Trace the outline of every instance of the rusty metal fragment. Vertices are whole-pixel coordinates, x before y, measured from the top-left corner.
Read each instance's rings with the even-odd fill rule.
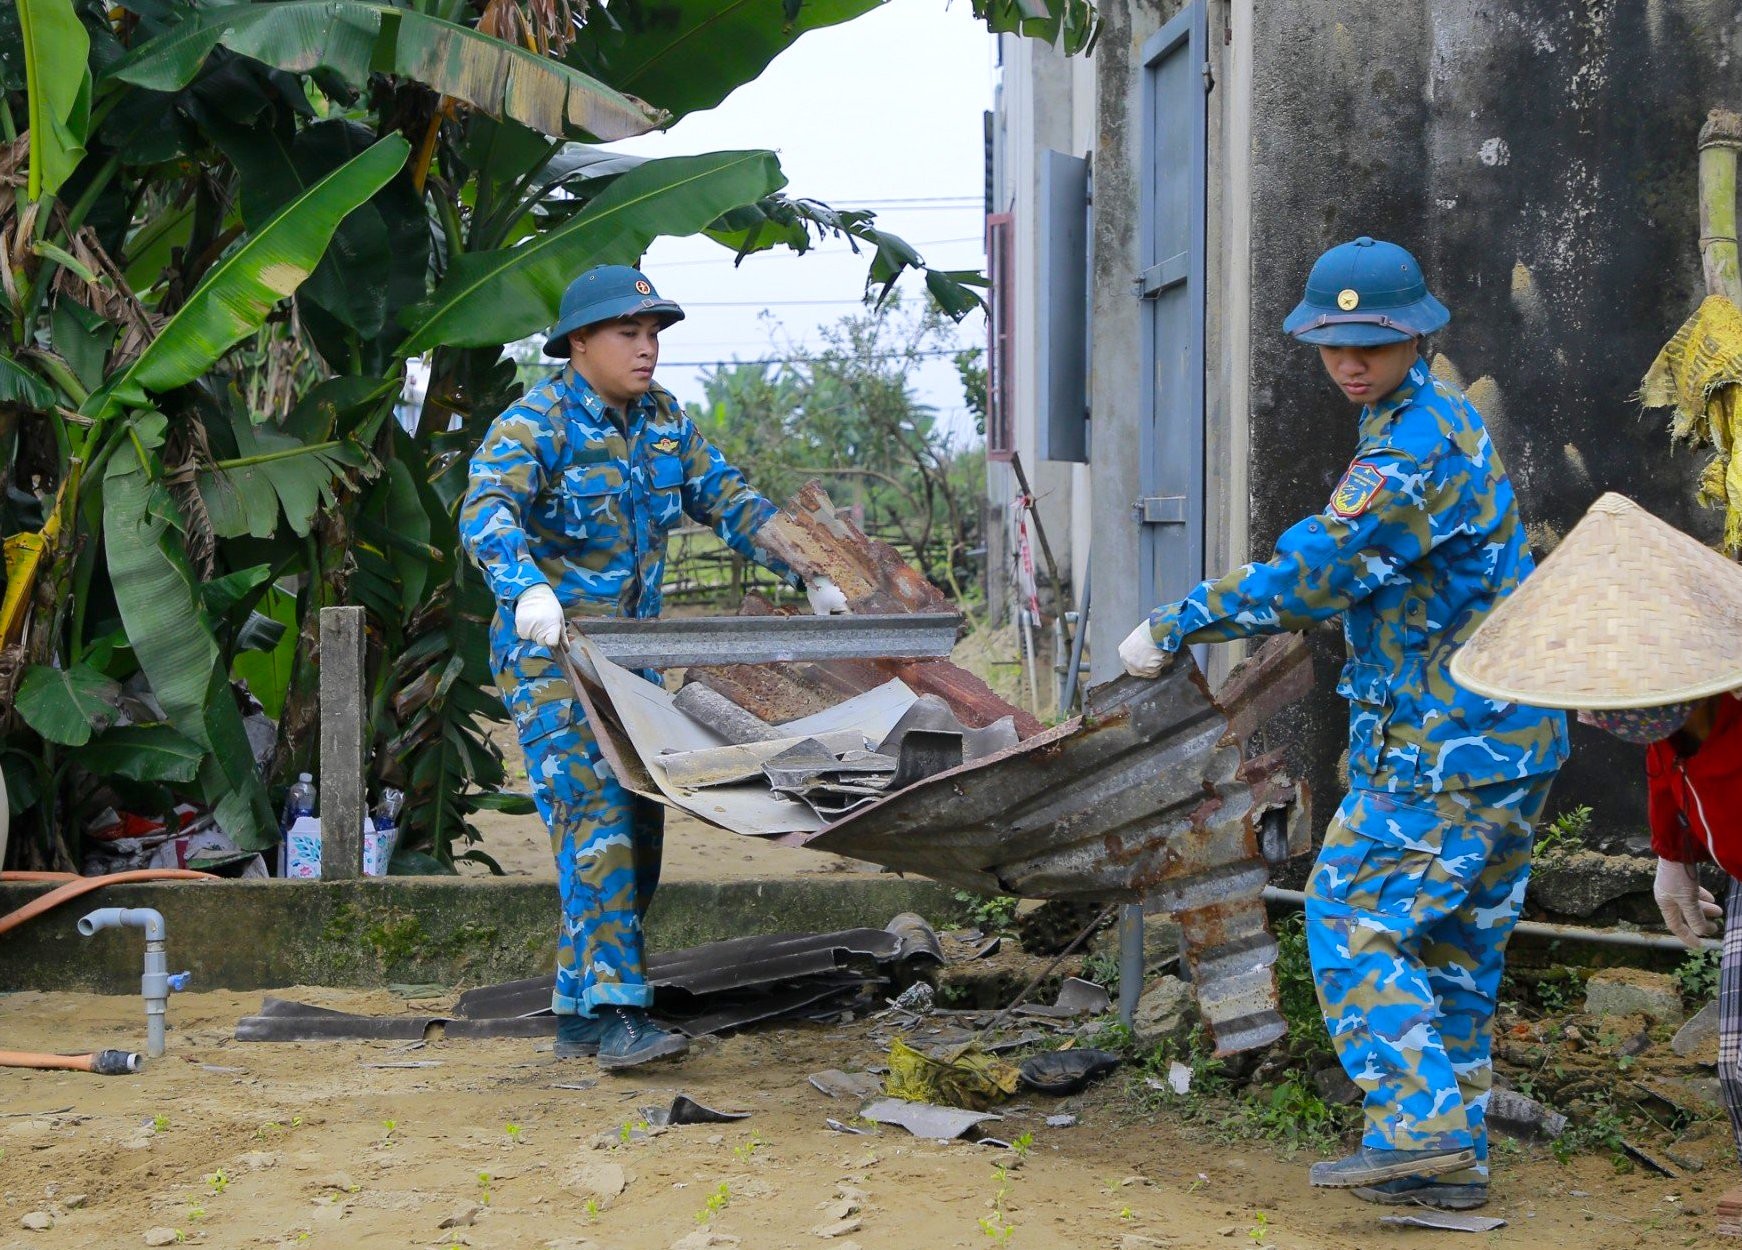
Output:
[[[893,546],[867,537],[849,518],[837,512],[818,482],[812,481],[798,491],[784,509],[757,533],[756,542],[808,580],[820,575],[829,577],[844,593],[853,614],[956,612],[955,604],[902,559]]]

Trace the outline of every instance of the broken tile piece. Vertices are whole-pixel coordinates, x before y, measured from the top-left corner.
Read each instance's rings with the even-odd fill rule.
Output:
[[[952,1140],[961,1137],[983,1121],[1003,1119],[999,1115],[906,1101],[886,1097],[862,1109],[862,1117],[873,1122],[891,1124],[904,1128],[915,1136],[939,1140]]]
[[[1472,1215],[1467,1213],[1425,1210],[1415,1212],[1382,1216],[1380,1223],[1393,1226],[1409,1226],[1451,1231],[1460,1231],[1476,1233],[1488,1232],[1505,1226],[1507,1221],[1501,1218]]]

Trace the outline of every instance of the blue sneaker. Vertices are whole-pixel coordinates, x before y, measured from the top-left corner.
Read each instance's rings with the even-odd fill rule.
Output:
[[[1376,1149],[1363,1147],[1356,1154],[1337,1161],[1316,1163],[1311,1166],[1309,1174],[1310,1184],[1316,1187],[1349,1188],[1376,1186],[1388,1181],[1411,1178],[1426,1178],[1463,1169],[1477,1162],[1472,1148],[1421,1150]]]
[[[1362,1200],[1383,1205],[1420,1205],[1443,1210],[1460,1211],[1483,1207],[1488,1201],[1488,1185],[1482,1182],[1461,1184],[1436,1183],[1429,1177],[1413,1176],[1388,1181],[1378,1185],[1352,1188],[1352,1194]]]
[[[605,1018],[608,1022],[598,1047],[597,1060],[601,1070],[615,1071],[662,1059],[682,1057],[689,1048],[688,1038],[679,1033],[665,1031],[652,1024],[644,1010],[637,1008],[614,1006],[606,1009]]]
[[[609,1021],[608,1017],[589,1017],[576,1014],[562,1014],[557,1016],[558,1024],[555,1046],[555,1057],[560,1059],[596,1056]]]

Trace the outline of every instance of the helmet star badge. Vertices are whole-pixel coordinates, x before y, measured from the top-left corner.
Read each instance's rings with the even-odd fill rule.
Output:
[[[652,289],[649,283],[644,280],[637,280],[635,283],[635,288],[638,293],[644,296],[651,294]]]
[[[1343,288],[1337,296],[1337,304],[1340,309],[1346,312],[1355,310],[1358,306],[1360,297],[1357,291],[1352,288]]]

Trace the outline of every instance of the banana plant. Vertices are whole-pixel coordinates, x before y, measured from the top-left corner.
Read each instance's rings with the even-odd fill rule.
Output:
[[[370,694],[379,776],[408,790],[401,835],[427,866],[479,858],[469,818],[487,805],[518,806],[485,729],[499,717],[486,660],[487,591],[458,548],[454,516],[470,447],[519,389],[501,346],[548,323],[572,273],[599,260],[633,261],[659,235],[704,232],[740,255],[842,233],[867,249],[869,289],[885,293],[902,272],[922,271],[938,300],[957,315],[975,305],[974,276],[933,270],[870,216],[788,196],[774,155],[750,150],[646,162],[598,147],[716,103],[809,31],[858,16],[875,0],[682,0],[576,8],[505,0],[246,0],[218,6],[163,0],[105,8],[89,0],[19,0],[16,27],[0,21],[0,527],[8,579],[0,610],[0,760],[12,809],[37,836],[12,838],[32,866],[72,866],[85,804],[106,801],[150,813],[195,798],[245,847],[273,839],[272,781],[314,762],[316,623],[322,606],[354,601],[369,610]],[[987,19],[1081,31],[1082,0],[1010,0]],[[243,676],[279,721],[265,784],[234,691]],[[430,378],[417,430],[394,420],[412,359]]]

